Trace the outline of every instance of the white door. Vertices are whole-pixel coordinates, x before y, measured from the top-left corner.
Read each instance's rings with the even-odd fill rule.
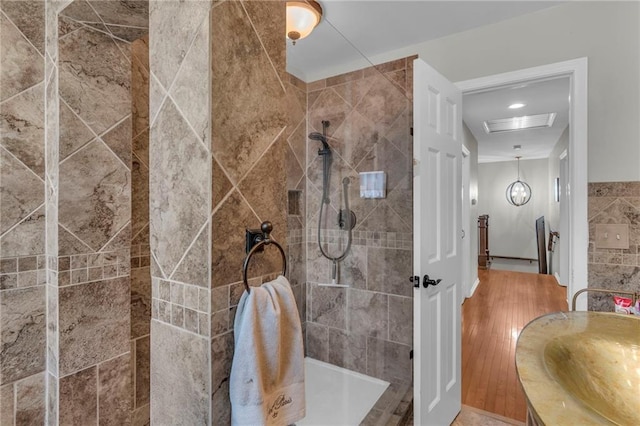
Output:
[[[461,314],[458,294],[461,290],[461,273],[462,265],[460,237],[461,223],[461,178],[462,98],[460,90],[422,60],[417,58],[414,63],[414,155],[415,159],[414,182],[414,275],[420,276],[420,286],[414,289],[414,419],[416,425],[449,425],[461,410]],[[424,282],[427,275],[430,282]]]

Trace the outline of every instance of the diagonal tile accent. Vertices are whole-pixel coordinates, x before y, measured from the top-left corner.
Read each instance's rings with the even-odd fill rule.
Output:
[[[286,94],[286,100],[288,124],[288,131],[290,132],[297,127],[299,123],[305,119],[306,98],[302,99],[300,95],[303,94],[299,89],[288,83]]]
[[[132,126],[131,117],[128,117],[110,130],[101,137],[103,141],[124,164],[127,168],[131,168],[132,156],[131,140],[132,130]]]
[[[361,79],[349,81],[343,84],[339,85],[333,87],[333,90],[352,107],[357,105],[370,88],[372,84],[372,79]]]
[[[409,156],[412,152],[413,148],[412,144],[413,138],[410,133],[413,122],[412,111],[412,107],[410,104],[398,117],[394,123],[390,127],[384,136],[397,147],[402,152]]]
[[[388,191],[392,190],[399,184],[401,179],[406,175],[412,166],[407,157],[385,138],[382,138],[373,145],[371,149],[357,166],[355,171],[361,172],[381,170],[386,172],[387,180],[387,185]]]
[[[103,143],[98,140],[92,142],[60,164],[59,193],[59,222],[96,251],[112,238],[130,219],[130,172]]]
[[[162,86],[155,75],[152,73],[150,73],[149,86],[149,113],[150,127],[154,124],[157,119],[157,116],[167,95],[166,90]]]
[[[390,127],[395,121],[402,111],[407,107],[409,102],[405,96],[390,82],[386,78],[377,75],[372,77],[372,84],[370,89],[360,102],[355,108],[360,113],[378,126],[380,130],[383,134],[387,132]]]
[[[130,43],[144,36],[149,32],[148,28],[143,28],[111,25],[107,24],[106,27],[108,31],[112,34],[114,38]]]
[[[283,18],[286,14],[284,1],[269,1],[265,2],[255,1],[244,1],[242,3],[259,38],[271,62],[275,72],[277,73],[282,84],[287,81],[286,74],[286,50],[283,46],[283,40],[280,35],[285,33],[286,29],[286,22]]]
[[[209,155],[180,114],[171,100],[167,99],[151,132],[150,170],[162,170],[162,173],[150,173],[150,194],[151,246],[155,248],[155,254],[163,271],[173,271],[209,215],[211,159]]]
[[[92,7],[88,4],[86,0],[74,0],[60,12],[60,15],[69,17],[77,21],[84,22],[95,22],[93,23],[101,22],[100,17],[96,13]]]
[[[89,0],[90,5],[105,23],[124,26],[145,27],[148,25],[149,8],[149,1],[140,1],[130,0],[117,2],[100,0]]]
[[[201,25],[192,44],[183,61],[170,93],[184,117],[191,125],[200,139],[204,142],[205,146],[210,147],[210,129],[209,124],[211,115],[209,108],[210,94],[207,83],[210,75],[209,52],[209,29],[208,22],[206,19]]]
[[[12,256],[19,256],[38,255],[45,252],[45,210],[44,206],[38,209],[13,228],[0,237],[0,252],[6,256],[9,252]]]
[[[357,225],[355,231],[385,232],[410,232],[409,228],[401,219],[398,214],[389,207],[386,201],[382,201],[364,220],[364,221]]]
[[[357,111],[353,110],[349,114],[340,127],[336,130],[330,143],[332,147],[344,158],[351,167],[355,168],[365,156],[380,140],[381,136],[373,123],[368,119],[363,116]]]
[[[60,94],[68,104],[96,134],[100,134],[122,119],[131,112],[130,76],[131,66],[115,44],[112,38],[106,35],[86,28],[82,28],[59,41],[59,88]]]
[[[189,48],[203,19],[207,16],[210,6],[210,2],[200,1],[172,2],[163,1],[161,2],[151,2],[149,11],[150,45],[150,51],[154,53],[150,58],[150,67],[156,75],[159,81],[165,88],[169,88],[176,75],[185,55]]]
[[[94,138],[94,134],[82,121],[68,106],[61,98],[59,105],[59,154],[60,162],[89,142]]]
[[[243,9],[237,2],[226,2],[212,9],[212,44],[218,47],[212,50],[213,103],[212,108],[212,134],[217,135],[213,142],[213,148],[217,158],[228,173],[233,183],[237,183],[253,165],[286,125],[287,119],[285,111],[285,93],[256,34],[253,30]],[[234,28],[234,37],[229,37],[228,28]]]
[[[287,142],[285,149],[286,167],[286,175],[287,183],[286,187],[290,189],[295,188],[302,177],[304,173],[294,153]]]
[[[44,203],[44,182],[28,168],[5,149],[0,148],[0,180],[2,183],[2,189],[0,192],[0,205],[2,205],[2,214],[0,218],[0,235],[5,233],[9,229],[21,221]]]
[[[331,194],[342,189],[342,180],[346,177],[353,176],[353,169],[338,155],[335,152],[332,156],[331,172],[329,182],[329,194]],[[323,158],[316,154],[316,158],[310,165],[307,170],[307,175],[311,183],[320,191],[322,191],[323,185]]]
[[[412,174],[407,174],[393,190],[388,193],[387,197],[388,205],[393,211],[397,213],[406,225],[411,229],[413,228],[413,190],[412,183],[413,181]]]
[[[90,247],[83,242],[63,227],[58,225],[58,233],[57,237],[58,241],[58,255],[63,256],[77,254],[82,254],[96,251]]]
[[[4,15],[0,13],[0,31],[2,34],[2,43],[0,43],[0,57],[2,57],[2,67],[0,67],[0,86],[2,90],[0,93],[0,102],[5,100],[42,81],[44,77],[44,62],[43,58],[40,54],[14,25]]]
[[[207,222],[202,228],[200,233],[190,247],[183,258],[177,266],[170,279],[186,283],[194,284],[205,288],[209,288],[209,262],[210,258],[209,247],[209,226]]]
[[[342,124],[351,108],[344,99],[343,99],[332,89],[326,89],[322,93],[309,110],[308,124],[314,129],[318,131],[322,131],[322,126],[321,121],[326,120],[330,121],[330,126],[327,130],[327,135],[332,136]]]
[[[45,26],[44,23],[45,1],[2,1],[2,10],[16,26],[42,55],[44,55],[44,42],[45,38],[44,31]]]
[[[273,236],[281,241],[286,241],[286,199],[287,195],[286,184],[285,156],[284,149],[286,145],[283,133],[267,151],[245,178],[238,186],[239,189],[253,210],[261,220],[268,220],[272,222],[274,231]]]
[[[117,231],[116,235],[109,240],[104,246],[100,248],[100,252],[109,252],[117,250],[124,249],[129,250],[131,246],[131,235],[132,235],[130,223],[126,223],[121,229]]]
[[[0,144],[10,152],[37,175],[44,179],[44,85],[41,83],[25,91],[5,102],[0,107]]]
[[[233,188],[233,186],[227,177],[224,171],[215,158],[212,157],[212,189],[212,209],[216,210],[216,208],[223,199]]]
[[[306,145],[307,141],[306,128],[306,120],[301,120],[293,132],[290,133],[288,140],[290,146],[300,166],[304,169],[306,169]]]

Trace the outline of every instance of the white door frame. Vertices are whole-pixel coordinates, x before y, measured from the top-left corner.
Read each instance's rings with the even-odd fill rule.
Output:
[[[569,121],[570,127],[569,154],[569,210],[570,214],[569,233],[569,263],[567,295],[569,301],[578,290],[588,287],[587,265],[588,261],[588,226],[587,205],[588,197],[587,184],[588,180],[587,165],[588,119],[587,114],[588,64],[587,57],[576,59],[458,82],[456,84],[464,94],[469,94],[491,90],[503,86],[516,84],[534,80],[570,76],[570,108]],[[577,310],[587,310],[587,299],[584,297],[578,300]]]
[[[460,293],[460,303],[464,302],[465,297],[470,297],[473,284],[471,281],[471,267],[472,263],[471,254],[471,235],[472,229],[470,215],[470,205],[471,201],[470,192],[470,150],[462,143],[462,183],[463,187],[462,196],[462,217],[461,219],[463,236],[462,237],[462,287]]]

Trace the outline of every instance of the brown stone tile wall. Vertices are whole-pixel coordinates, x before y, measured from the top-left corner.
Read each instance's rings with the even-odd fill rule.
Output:
[[[0,55],[2,62],[0,69],[0,201],[0,421],[2,425],[44,424],[45,412],[46,327],[45,173],[45,114],[44,95],[45,91],[44,28],[45,7],[43,2],[2,1],[0,5]]]
[[[588,183],[588,192],[589,247],[588,252],[588,287],[636,292],[640,292],[640,182],[608,182],[606,183]],[[596,224],[629,224],[629,249],[604,249],[595,247],[595,230]],[[606,311],[613,311],[612,295],[593,294],[589,295],[589,310]]]
[[[148,156],[149,184],[149,223],[150,267],[152,280],[151,299],[151,333],[148,347],[145,337],[136,342],[136,354],[150,357],[149,384],[145,382],[147,371],[136,355],[136,407],[143,407],[134,413],[133,420],[144,419],[146,412],[143,388],[150,388],[150,424],[166,424],[169,418],[184,424],[210,424],[210,405],[211,360],[210,353],[210,262],[212,178],[210,87],[210,1],[154,1],[149,3],[149,145]],[[140,267],[145,262],[144,242],[140,243]],[[141,162],[147,154],[141,149]],[[142,226],[141,236],[147,233]]]
[[[131,42],[147,33],[147,2],[131,2],[126,9],[76,0],[72,2],[51,1],[46,4],[46,88],[44,97],[46,114],[46,165],[47,315],[48,423],[128,424],[130,419],[132,387],[131,320],[131,257],[132,231],[139,221],[132,221],[132,137],[135,130],[131,112],[132,60]]]
[[[321,231],[321,244],[332,254],[340,253],[346,242],[346,232],[338,230],[336,217],[338,209],[344,208],[342,182],[345,177],[350,178],[349,195],[350,207],[358,217],[350,253],[340,265],[339,283],[349,284],[348,288],[327,287],[319,285],[331,282],[331,262],[322,256],[317,245],[318,210],[322,194],[322,158],[317,155],[318,142],[308,141],[306,161],[306,257],[307,277],[306,300],[306,349],[309,356],[347,368],[397,383],[410,381],[412,368],[409,354],[412,344],[412,287],[408,280],[412,270],[412,224],[412,139],[410,133],[412,122],[412,57],[310,83],[307,87],[308,132],[322,131],[321,120],[330,120],[328,132],[333,153],[331,188],[331,203]],[[385,171],[387,178],[387,195],[385,199],[361,199],[359,191],[359,171]]]
[[[212,423],[225,425],[230,423],[229,378],[233,349],[233,323],[236,306],[244,289],[242,283],[242,267],[245,255],[245,228],[259,229],[261,222],[269,220],[273,225],[273,236],[287,251],[288,219],[287,212],[288,166],[293,158],[286,156],[292,149],[289,137],[288,101],[294,94],[285,70],[285,41],[283,37],[285,21],[285,3],[280,1],[228,1],[215,3],[211,13],[212,93],[212,130],[213,178],[211,284],[212,290],[211,343],[213,404]],[[248,273],[251,285],[258,285],[274,277],[282,268],[282,259],[277,249],[267,247],[264,253],[253,256]],[[299,99],[304,99],[304,93],[299,93]],[[300,294],[300,284],[294,286]]]
[[[150,378],[150,342],[151,298],[152,289],[151,282],[149,234],[149,36],[145,35],[131,43],[132,143],[131,193],[131,231],[132,235],[131,246],[131,328],[130,332],[131,346],[131,421],[134,426],[149,424]]]

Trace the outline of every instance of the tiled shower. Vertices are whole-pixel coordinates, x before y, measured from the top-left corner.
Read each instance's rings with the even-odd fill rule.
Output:
[[[241,281],[245,228],[258,228],[265,219],[274,223],[273,236],[288,249],[288,275],[299,307],[308,356],[393,382],[406,384],[411,380],[412,289],[408,280],[412,266],[411,58],[307,83],[287,73],[284,33],[284,2],[243,1],[117,2],[86,0],[37,2],[31,1],[2,1],[0,18],[2,66],[0,73],[1,161],[0,226],[0,335],[0,424],[229,424],[230,414],[228,387],[233,348],[233,319],[243,287]],[[332,208],[340,206],[339,180],[351,178],[350,204],[358,219],[351,251],[341,268],[340,280],[350,288],[327,287],[331,264],[318,256],[316,222],[320,195],[317,146],[305,137],[323,120],[330,120],[329,134],[334,152]],[[387,198],[376,200],[360,199],[358,172],[383,170],[387,175]],[[278,253],[267,250],[249,269],[252,286],[273,278],[282,268]],[[330,250],[344,243],[344,233],[333,225],[334,211],[320,237]]]

